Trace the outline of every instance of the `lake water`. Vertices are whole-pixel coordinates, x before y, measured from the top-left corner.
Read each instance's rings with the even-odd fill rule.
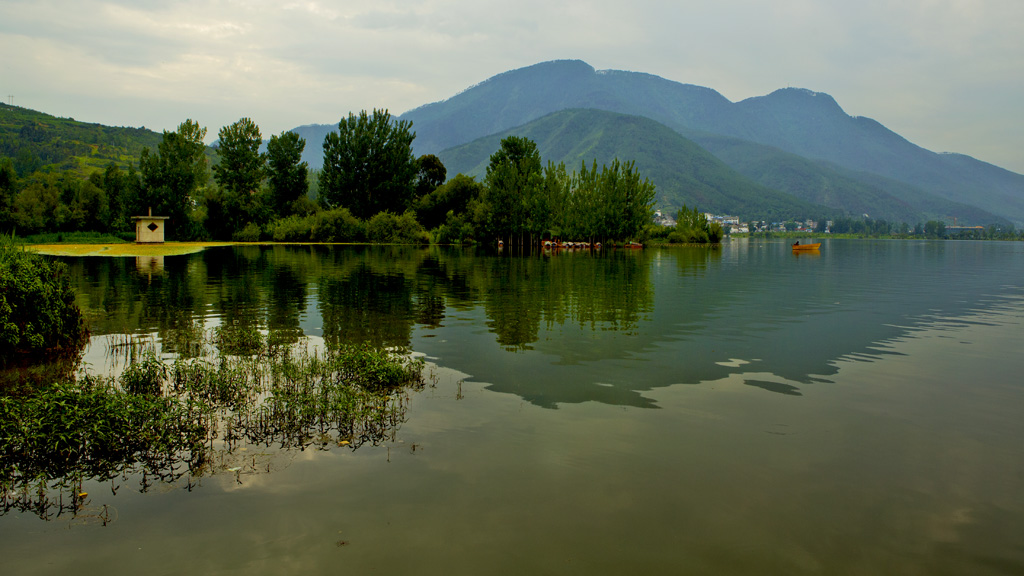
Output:
[[[102,258],[69,259],[94,338],[85,360],[99,371],[117,334],[151,334],[171,354],[184,326],[231,324],[257,327],[274,338],[407,346],[428,360],[428,387],[412,393],[404,424],[381,445],[284,452],[252,447],[255,466],[200,479],[189,491],[184,483],[151,486],[144,494],[132,480],[89,486],[88,510],[113,510],[106,527],[89,514],[46,521],[16,512],[0,517],[0,549],[5,574],[655,574],[1024,574],[1024,243],[825,240],[820,253],[794,255],[786,243],[739,240],[716,249],[682,248],[523,256],[438,248],[276,246],[214,249],[160,261]]]

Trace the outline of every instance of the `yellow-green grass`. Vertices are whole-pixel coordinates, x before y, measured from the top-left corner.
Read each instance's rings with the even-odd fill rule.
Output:
[[[66,243],[29,245],[25,248],[41,254],[57,256],[98,256],[121,257],[156,256],[168,256],[189,254],[199,252],[208,247],[215,247],[233,245],[228,242],[169,242],[160,244],[136,244],[132,243],[116,244],[80,244]]]
[[[26,249],[45,255],[58,256],[98,256],[121,257],[157,256],[168,256],[192,254],[210,247],[237,246],[271,246],[275,245],[298,246],[343,246],[366,245],[366,243],[352,242],[284,242],[260,241],[258,242],[168,242],[161,244],[140,244],[128,242],[115,244],[89,243],[61,243],[25,244]],[[405,244],[374,244],[378,246],[401,245]]]

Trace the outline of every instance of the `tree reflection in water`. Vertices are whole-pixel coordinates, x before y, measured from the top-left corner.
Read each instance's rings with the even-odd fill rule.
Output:
[[[89,316],[95,334],[156,331],[161,340],[173,342],[190,324],[210,319],[246,330],[265,330],[275,342],[295,342],[304,333],[322,334],[329,345],[369,343],[384,346],[408,346],[414,326],[440,327],[449,309],[457,310],[482,302],[498,344],[510,350],[528,349],[538,338],[542,326],[568,322],[618,331],[636,330],[637,323],[652,311],[653,301],[649,262],[638,251],[623,251],[485,256],[464,249],[351,246],[346,247],[312,246],[279,246],[267,247],[219,248],[194,255],[168,258],[162,272],[141,275],[127,262],[114,259],[70,260],[80,303]],[[313,302],[320,321],[308,317]],[[709,251],[698,251],[705,260]]]

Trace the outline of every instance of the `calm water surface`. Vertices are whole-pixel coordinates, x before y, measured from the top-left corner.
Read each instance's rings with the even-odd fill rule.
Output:
[[[105,528],[88,516],[47,521],[14,512],[0,518],[0,548],[5,574],[123,573],[316,574],[1024,574],[1024,355],[1020,353],[1024,320],[1024,245],[1018,243],[826,241],[820,253],[794,255],[785,243],[735,241],[715,250],[688,248],[526,256],[491,255],[451,249],[263,247],[225,248],[156,262],[97,258],[69,259],[94,336],[86,359],[96,371],[106,370],[110,342],[121,334],[152,334],[170,355],[189,326],[231,324],[254,327],[281,341],[367,342],[408,347],[429,359],[429,386],[413,394],[406,420],[390,442],[361,448],[284,452],[252,448],[256,471],[202,478],[197,487],[158,484],[142,494],[133,480],[91,485],[89,507],[115,509],[117,518]]]

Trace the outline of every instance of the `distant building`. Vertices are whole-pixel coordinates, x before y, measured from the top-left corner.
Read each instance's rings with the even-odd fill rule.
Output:
[[[153,216],[151,207],[147,216],[136,216],[131,219],[135,221],[136,237],[136,243],[164,243],[165,237],[166,221],[170,218],[165,216]]]
[[[739,225],[739,218],[735,216],[712,214],[714,213],[703,213],[709,222],[716,222],[723,225]]]
[[[656,210],[652,222],[657,225],[668,227],[674,227],[677,223],[674,219],[669,216],[663,214],[661,210]]]

